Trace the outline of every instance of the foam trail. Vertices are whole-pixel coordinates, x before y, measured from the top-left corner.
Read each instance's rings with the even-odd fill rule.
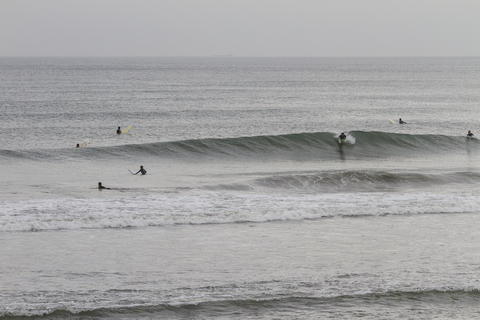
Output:
[[[198,190],[179,193],[153,194],[148,196],[88,199],[49,199],[22,201],[0,201],[0,231],[25,231],[121,228],[159,226],[182,224],[221,224],[251,222],[260,223],[274,221],[316,219],[340,217],[368,217],[392,215],[407,215],[447,213],[467,213],[480,211],[480,198],[472,192],[447,193],[431,192],[389,193],[390,192],[298,194],[294,195],[288,193],[268,194],[258,194],[254,192],[237,193],[223,191],[219,192]]]

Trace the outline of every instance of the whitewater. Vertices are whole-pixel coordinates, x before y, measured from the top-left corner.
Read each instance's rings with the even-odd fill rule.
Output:
[[[480,234],[477,227],[480,221],[480,141],[466,138],[466,132],[480,129],[480,60],[476,58],[42,58],[0,58],[0,66],[0,296],[0,319],[275,319],[404,318],[471,319],[480,315],[478,278]],[[145,176],[131,175],[142,165],[149,171]],[[129,133],[117,135],[115,128],[131,126]],[[344,131],[348,138],[340,145],[336,137]],[[98,191],[98,181],[110,189]],[[401,116],[408,124],[396,123]]]

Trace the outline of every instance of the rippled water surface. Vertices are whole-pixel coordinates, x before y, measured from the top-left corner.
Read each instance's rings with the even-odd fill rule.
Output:
[[[479,221],[480,143],[465,136],[468,129],[476,134],[480,124],[480,58],[333,59],[305,58],[0,58],[0,66],[0,268],[0,319],[38,318],[43,319],[213,319],[381,318],[396,319],[472,319],[479,316]],[[147,170],[147,176],[132,175],[142,164]],[[116,135],[115,130],[132,125],[128,133]],[[339,144],[338,133],[346,132],[347,140]],[[98,191],[98,181],[111,189]],[[398,125],[400,116],[408,124]]]

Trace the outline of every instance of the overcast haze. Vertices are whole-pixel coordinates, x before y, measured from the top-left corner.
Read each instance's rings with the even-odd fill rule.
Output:
[[[0,56],[205,56],[230,54],[236,56],[480,56],[480,43],[477,36],[480,29],[480,1],[452,0],[136,0],[0,0]]]

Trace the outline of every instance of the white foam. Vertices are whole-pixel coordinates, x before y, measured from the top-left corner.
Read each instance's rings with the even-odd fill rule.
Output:
[[[480,198],[473,193],[419,192],[388,193],[384,192],[368,193],[304,194],[289,195],[285,194],[258,194],[251,192],[244,193],[188,190],[177,193],[160,193],[142,196],[107,198],[78,199],[72,198],[17,201],[0,201],[0,231],[27,231],[96,228],[119,228],[157,226],[179,224],[195,224],[249,222],[263,222],[281,220],[318,219],[324,217],[371,216],[440,213],[480,212]]]

